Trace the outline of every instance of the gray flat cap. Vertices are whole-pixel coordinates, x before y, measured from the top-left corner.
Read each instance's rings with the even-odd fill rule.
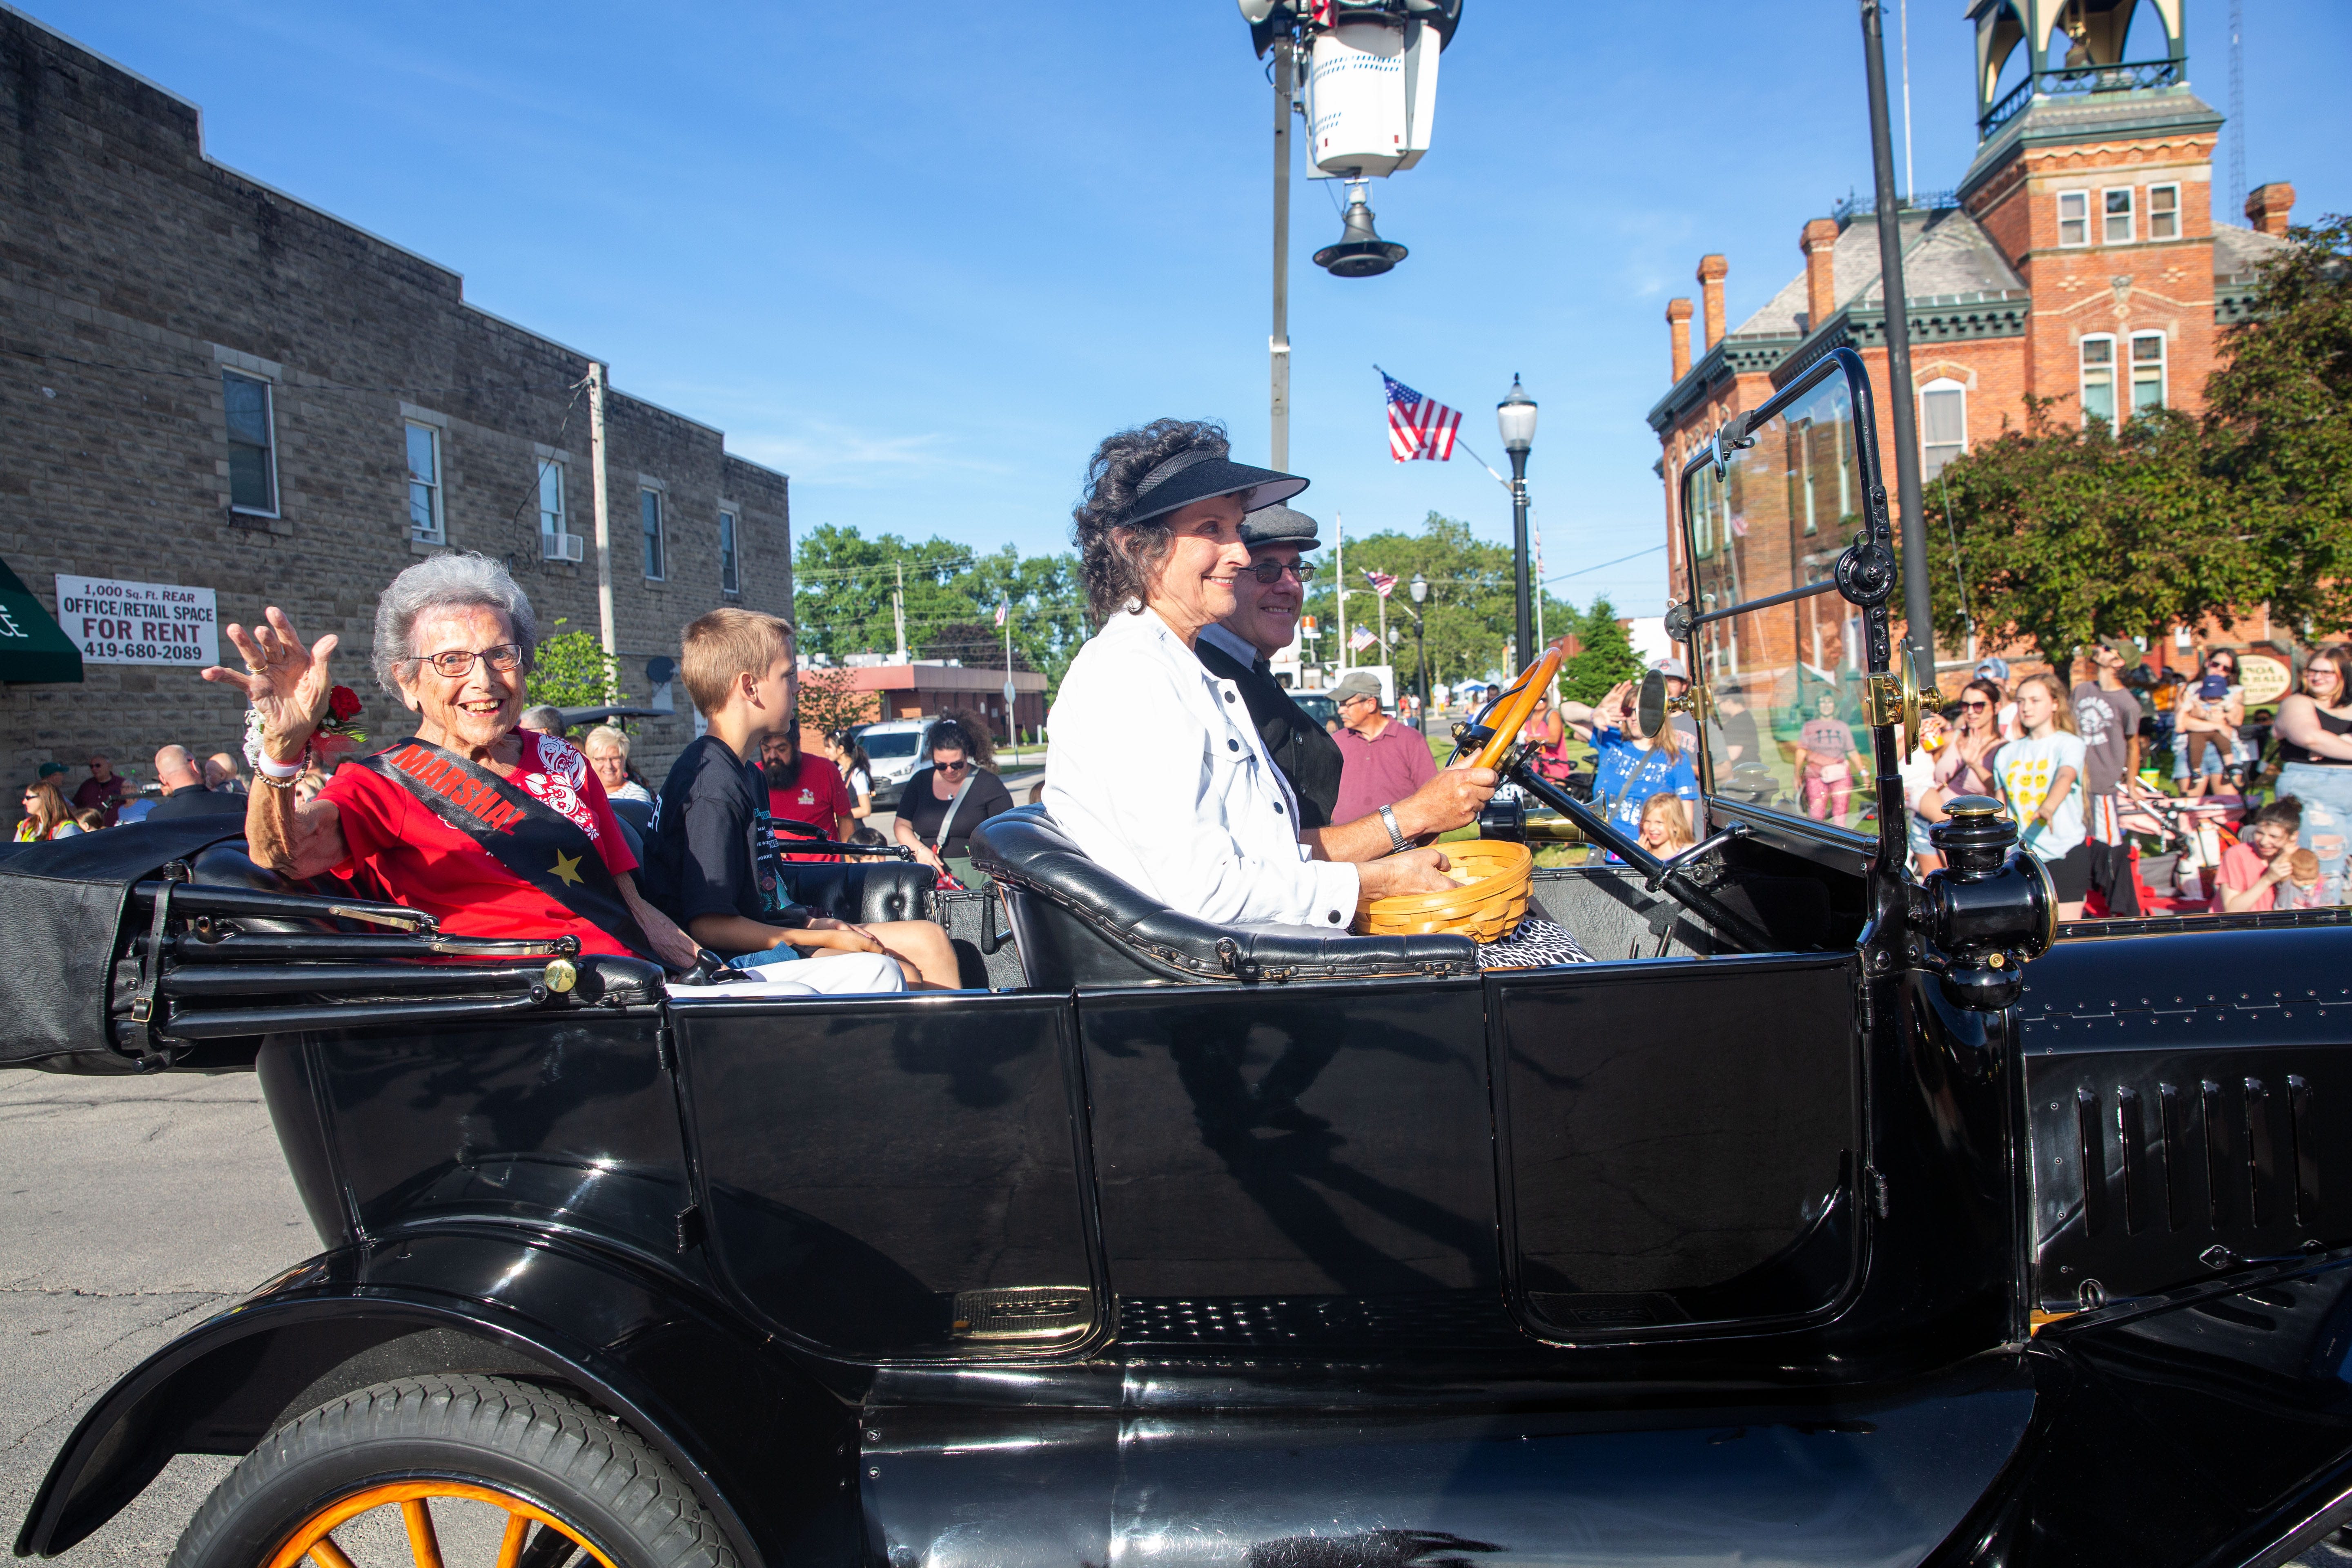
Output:
[[[1319,547],[1318,525],[1315,519],[1285,505],[1276,504],[1246,513],[1240,529],[1243,542],[1253,548],[1277,543],[1294,544],[1306,551]]]

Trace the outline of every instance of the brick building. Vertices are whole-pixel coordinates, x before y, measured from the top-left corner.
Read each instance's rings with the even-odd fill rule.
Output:
[[[16,14],[0,11],[0,395],[10,438],[0,449],[0,557],[84,647],[80,681],[0,685],[0,770],[25,778],[50,758],[77,764],[97,748],[147,777],[153,751],[175,741],[203,754],[239,744],[242,705],[197,678],[185,628],[151,627],[58,604],[58,578],[173,585],[177,603],[211,592],[220,623],[252,624],[267,603],[283,605],[306,637],[339,632],[338,676],[366,700],[366,730],[380,741],[411,732],[412,716],[376,687],[369,668],[374,601],[390,578],[425,554],[467,549],[503,559],[532,598],[542,630],[598,633],[619,656],[624,690],[643,700],[648,658],[676,652],[680,626],[721,602],[790,614],[792,588],[786,477],[729,454],[719,429],[618,392],[604,395],[602,448],[592,438],[590,356],[467,305],[458,274],[207,158],[198,107]],[[637,744],[639,764],[656,779],[691,734],[691,713],[648,722]],[[608,521],[609,611],[600,602],[595,516],[601,490]],[[180,658],[110,663],[104,632],[133,634],[125,646]],[[176,650],[140,645],[141,631],[184,639]]]
[[[2026,395],[2058,398],[2058,417],[2116,419],[2156,404],[2195,411],[2216,360],[2219,330],[2243,317],[2261,260],[2282,247],[2294,193],[2284,183],[2260,186],[2245,204],[2251,228],[2212,221],[2210,159],[2223,118],[2192,94],[2187,82],[2183,0],[2151,0],[2139,10],[2143,36],[2161,36],[2163,58],[2124,60],[2137,0],[1976,0],[1979,147],[1958,188],[1900,212],[1915,413],[1926,481],[1950,458],[2026,422]],[[1754,408],[1836,346],[1855,348],[1871,371],[1881,443],[1892,440],[1885,305],[1875,221],[1867,204],[1844,204],[1799,228],[1803,268],[1748,320],[1727,331],[1724,299],[1727,258],[1711,254],[1699,261],[1701,347],[1694,360],[1689,299],[1667,305],[1673,384],[1647,416],[1662,444],[1669,551],[1679,583],[1684,564],[1675,479],[1683,463],[1733,412]],[[2150,651],[2187,658],[2188,627]],[[2231,639],[2268,637],[2267,617],[2258,615]],[[1973,663],[1976,650],[1944,648],[1944,668]],[[1883,450],[1891,493],[1894,454]]]

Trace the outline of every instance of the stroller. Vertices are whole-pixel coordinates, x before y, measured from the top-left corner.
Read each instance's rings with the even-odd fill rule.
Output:
[[[2162,847],[2144,858],[2137,844],[2131,847],[2132,875],[2143,914],[2200,913],[2218,908],[2219,891],[2215,878],[2222,853],[2236,843],[2249,806],[2244,795],[2224,795],[2191,799],[2155,796],[2133,797],[2124,804],[2117,817],[2123,832],[2136,838],[2152,838]]]

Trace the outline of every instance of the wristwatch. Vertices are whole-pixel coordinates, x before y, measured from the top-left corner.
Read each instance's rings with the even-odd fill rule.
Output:
[[[1377,810],[1390,836],[1392,854],[1402,854],[1411,846],[1402,833],[1392,807],[1388,805],[1382,805]]]

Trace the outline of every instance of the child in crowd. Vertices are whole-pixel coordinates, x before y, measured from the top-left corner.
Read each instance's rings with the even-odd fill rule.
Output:
[[[2020,845],[2039,858],[2053,879],[2062,921],[2080,920],[2090,880],[2092,858],[2086,845],[2083,784],[2085,750],[2077,731],[2070,694],[2055,676],[2044,671],[2021,679],[2015,695],[2022,737],[2001,745],[1992,761],[2001,797],[2020,828]]]
[[[2246,821],[2240,842],[2222,851],[2217,874],[2220,894],[2215,912],[2242,912],[2324,907],[2340,901],[2343,889],[2326,885],[2316,855],[2295,845],[2302,824],[2302,804],[2294,796],[2285,795],[2260,807]]]
[[[1693,845],[1689,814],[1680,795],[1669,791],[1651,795],[1643,806],[1639,838],[1643,848],[1663,860]]]
[[[646,898],[700,944],[746,969],[793,960],[813,961],[792,977],[826,994],[899,990],[910,980],[950,989],[959,984],[956,958],[942,929],[928,921],[883,922],[866,928],[816,914],[788,901],[771,907],[760,889],[757,858],[765,809],[764,781],[753,764],[764,738],[797,722],[793,627],[778,617],[729,605],[702,616],[684,630],[679,675],[709,729],[680,753],[662,788],[645,858],[644,880]]]
[[[1819,699],[1817,717],[1805,721],[1801,731],[1802,797],[1807,814],[1815,820],[1843,823],[1846,816],[1853,785],[1858,751],[1851,727],[1836,717],[1836,697],[1826,692]]]
[[[1951,735],[1951,725],[1940,712],[1924,713],[1920,722],[1921,745],[1900,766],[1906,807],[1906,837],[1916,870],[1922,876],[1940,868],[1943,863],[1927,833],[1931,825],[1945,818],[1937,776],[1940,754]]]

